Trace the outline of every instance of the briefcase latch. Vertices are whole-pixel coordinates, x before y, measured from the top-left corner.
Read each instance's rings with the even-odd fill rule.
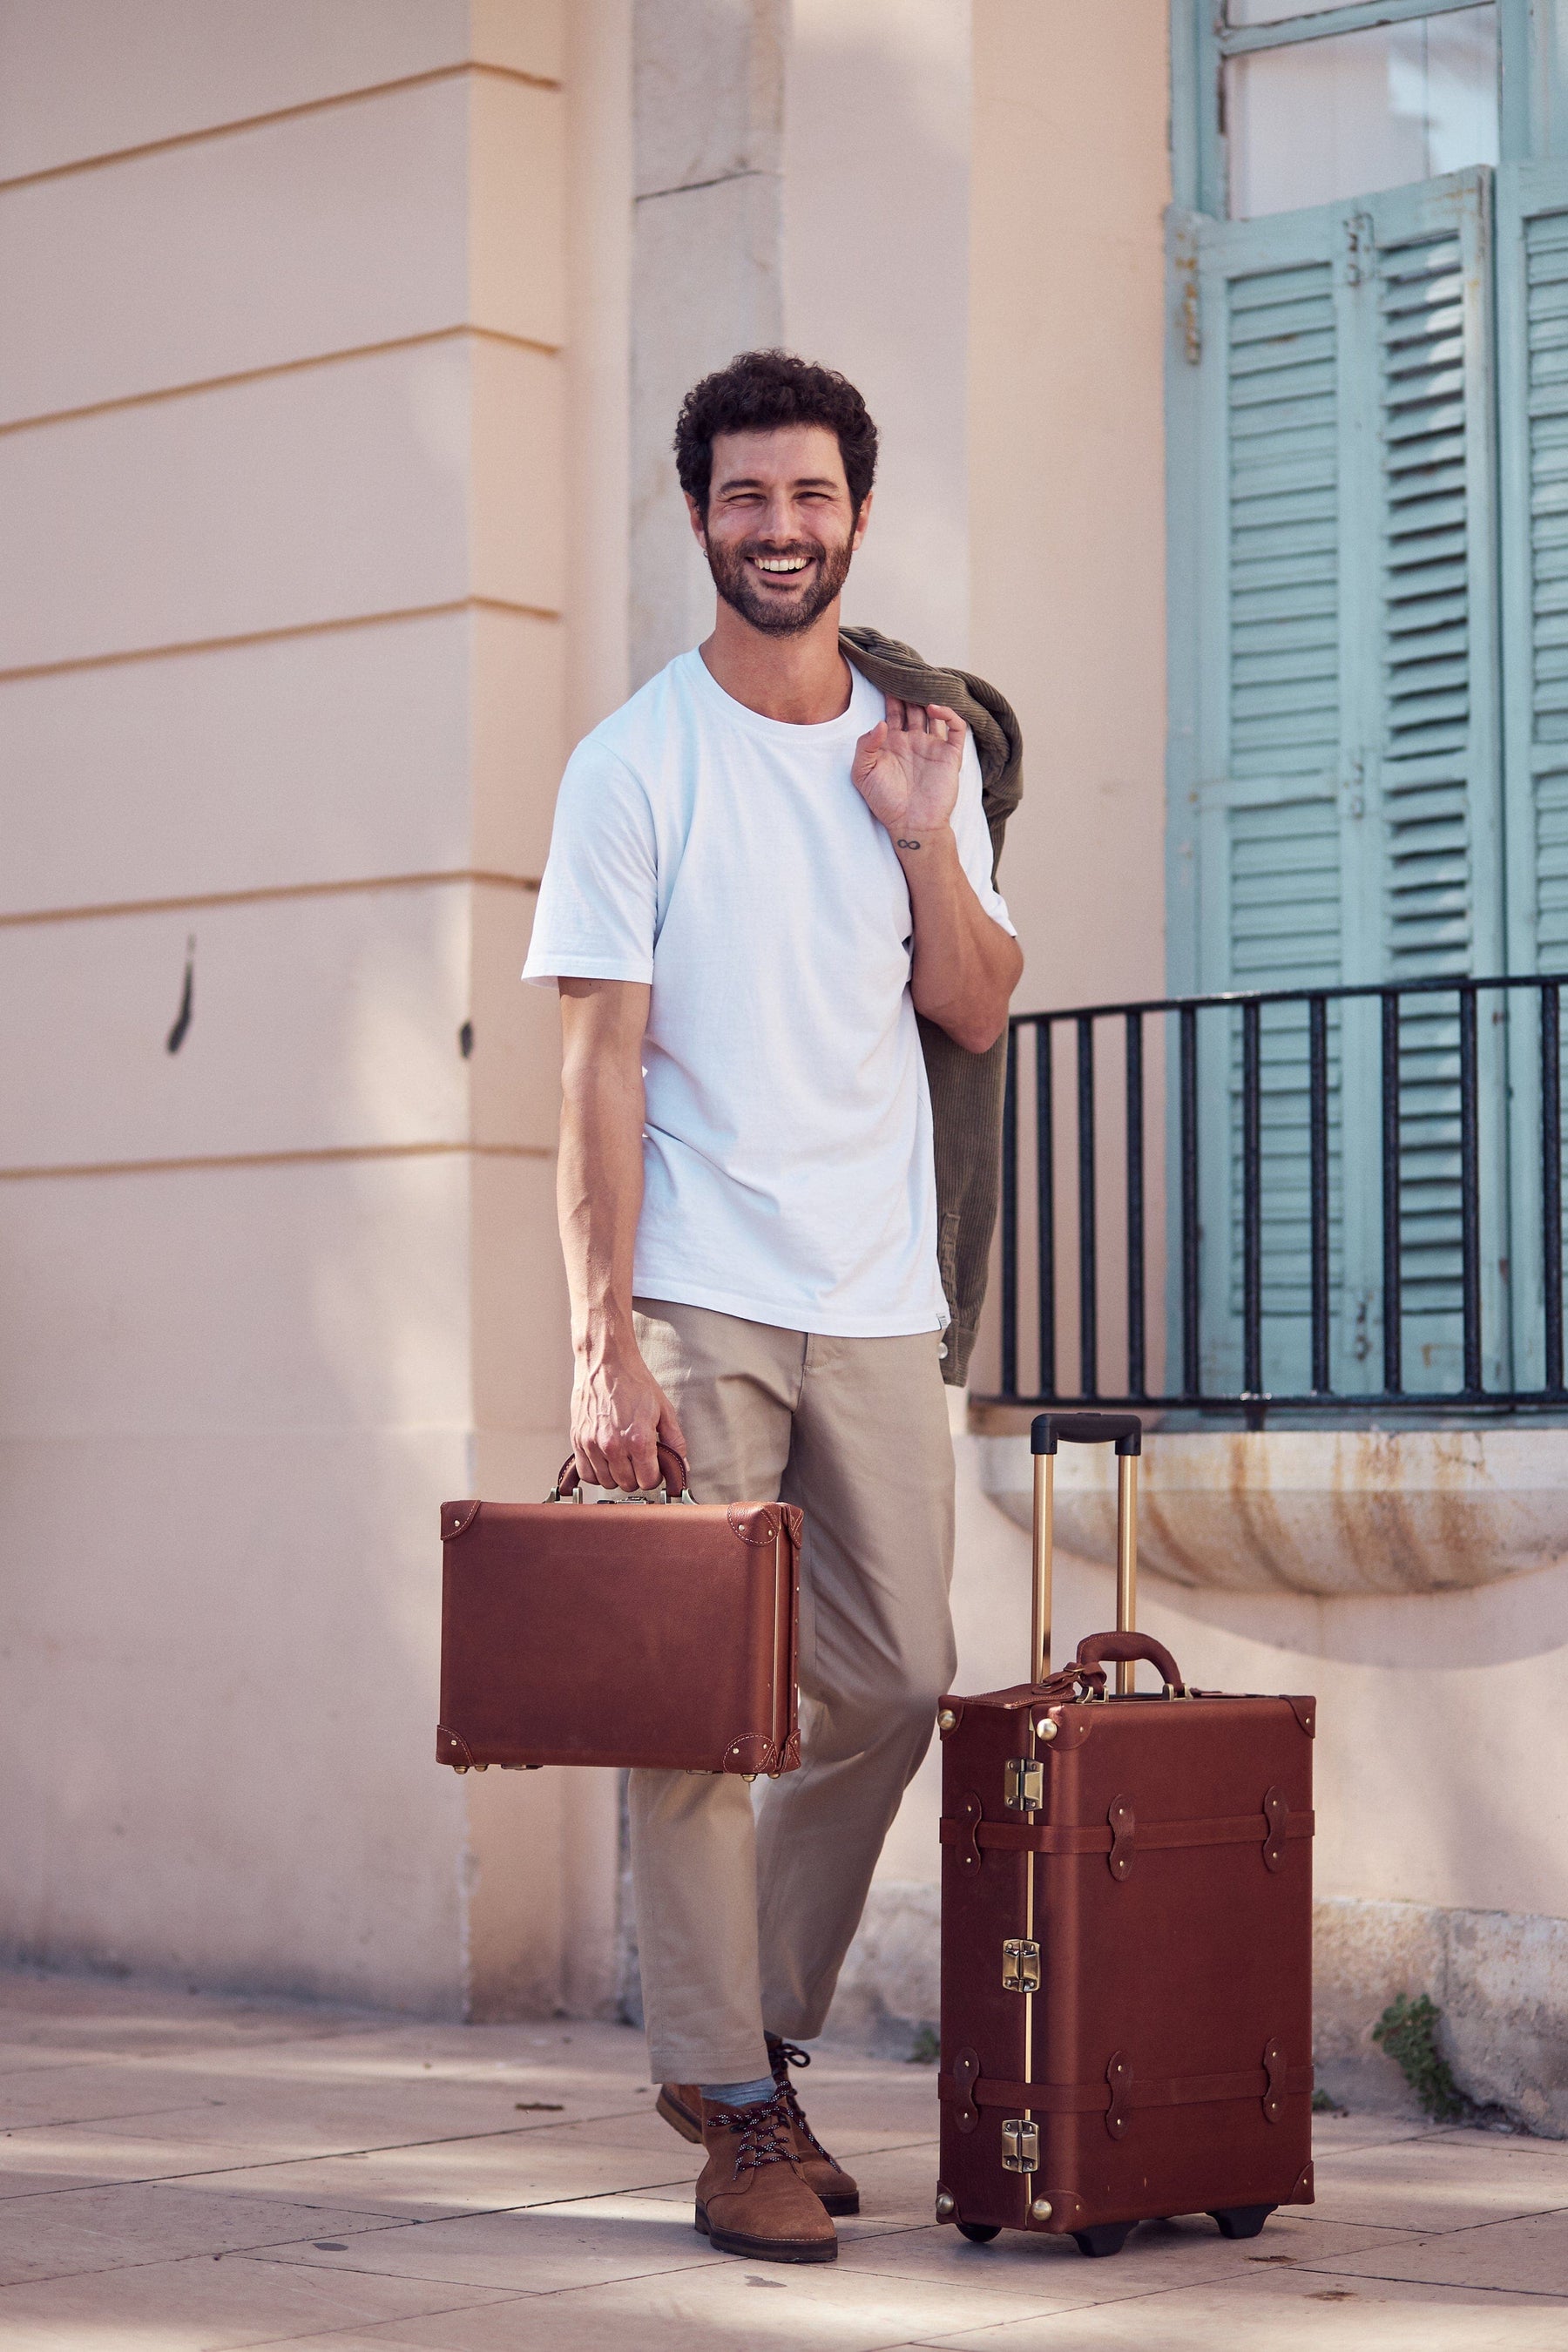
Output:
[[[1029,1811],[1043,1808],[1045,1802],[1044,1765],[1040,1760],[1015,1757],[1006,1761],[1005,1774],[1005,1802],[1009,1809]]]
[[[1032,2174],[1039,2168],[1038,2126],[1032,2120],[1008,2118],[1002,2123],[1002,2168],[1012,2172]]]
[[[1037,1941],[1031,1939],[1006,1939],[1003,1943],[1002,1979],[1003,1989],[1026,1993],[1038,1991],[1041,1982],[1040,1948]]]

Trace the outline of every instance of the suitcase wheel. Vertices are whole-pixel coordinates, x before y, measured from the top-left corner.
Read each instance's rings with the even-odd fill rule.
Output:
[[[1268,2217],[1276,2209],[1272,2203],[1212,2210],[1211,2217],[1215,2222],[1222,2236],[1227,2240],[1246,2240],[1258,2235]]]
[[[960,2233],[969,2241],[982,2244],[990,2242],[1000,2234],[1000,2225],[991,2225],[960,2221],[957,2224]]]
[[[1104,2223],[1071,2233],[1081,2255],[1095,2258],[1115,2255],[1121,2251],[1134,2225],[1130,2221],[1117,2224]]]

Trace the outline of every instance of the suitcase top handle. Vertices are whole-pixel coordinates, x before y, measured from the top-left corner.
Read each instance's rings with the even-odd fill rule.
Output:
[[[1142,1420],[1138,1414],[1126,1412],[1044,1412],[1037,1416],[1031,1424],[1031,1450],[1034,1454],[1055,1454],[1060,1442],[1088,1444],[1113,1442],[1117,1456],[1139,1456],[1142,1449]]]
[[[1168,1696],[1185,1696],[1186,1688],[1171,1651],[1152,1636],[1132,1631],[1106,1632],[1086,1637],[1077,1647],[1076,1669],[1088,1675],[1100,1669],[1102,1682],[1104,1662],[1130,1663],[1142,1659],[1154,1665],[1161,1675]]]
[[[666,1501],[680,1500],[690,1501],[688,1466],[684,1459],[672,1449],[661,1444],[657,1449]],[[559,1474],[552,1492],[546,1499],[553,1503],[574,1496],[581,1504],[582,1498],[580,1476],[574,1456],[569,1456]]]

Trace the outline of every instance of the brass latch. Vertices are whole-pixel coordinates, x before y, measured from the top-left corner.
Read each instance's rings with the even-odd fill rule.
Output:
[[[1006,1760],[1005,1780],[1005,1802],[1009,1809],[1030,1811],[1040,1809],[1045,1804],[1044,1766],[1041,1760],[1016,1758]]]
[[[1033,2120],[1009,2118],[1002,2123],[1003,2168],[1013,2172],[1032,2173],[1039,2168],[1038,2126]]]
[[[1002,1989],[1028,1993],[1037,1991],[1041,1982],[1040,1948],[1037,1941],[1031,1939],[1007,1939],[1003,1943]]]

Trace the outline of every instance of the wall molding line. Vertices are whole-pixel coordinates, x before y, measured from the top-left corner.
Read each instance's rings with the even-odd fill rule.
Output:
[[[560,356],[564,346],[461,321],[452,325],[256,366],[210,377],[112,396],[95,402],[0,421],[0,437],[37,431],[69,423],[180,400],[380,355],[427,346],[464,337],[552,358]]]
[[[331,617],[194,640],[176,641],[62,658],[55,661],[0,667],[0,685],[141,662],[173,658],[452,615],[476,610],[559,624],[563,616],[560,608],[542,607],[494,597],[469,595],[415,606]]]
[[[530,893],[539,890],[539,877],[483,869],[441,869],[431,871],[283,884],[223,891],[45,908],[0,912],[0,929],[144,915],[175,913],[302,899],[459,885],[498,887]]]
[[[283,121],[305,118],[333,109],[368,102],[406,90],[433,86],[471,74],[559,93],[563,86],[560,80],[478,60],[462,60],[450,65],[212,124],[0,179],[0,194],[222,139]]]
[[[552,1148],[538,1145],[446,1141],[310,1148],[270,1151],[164,1157],[87,1163],[67,1163],[0,1167],[0,1183],[58,1180],[449,1157],[488,1158],[551,1160],[556,1156]]]

